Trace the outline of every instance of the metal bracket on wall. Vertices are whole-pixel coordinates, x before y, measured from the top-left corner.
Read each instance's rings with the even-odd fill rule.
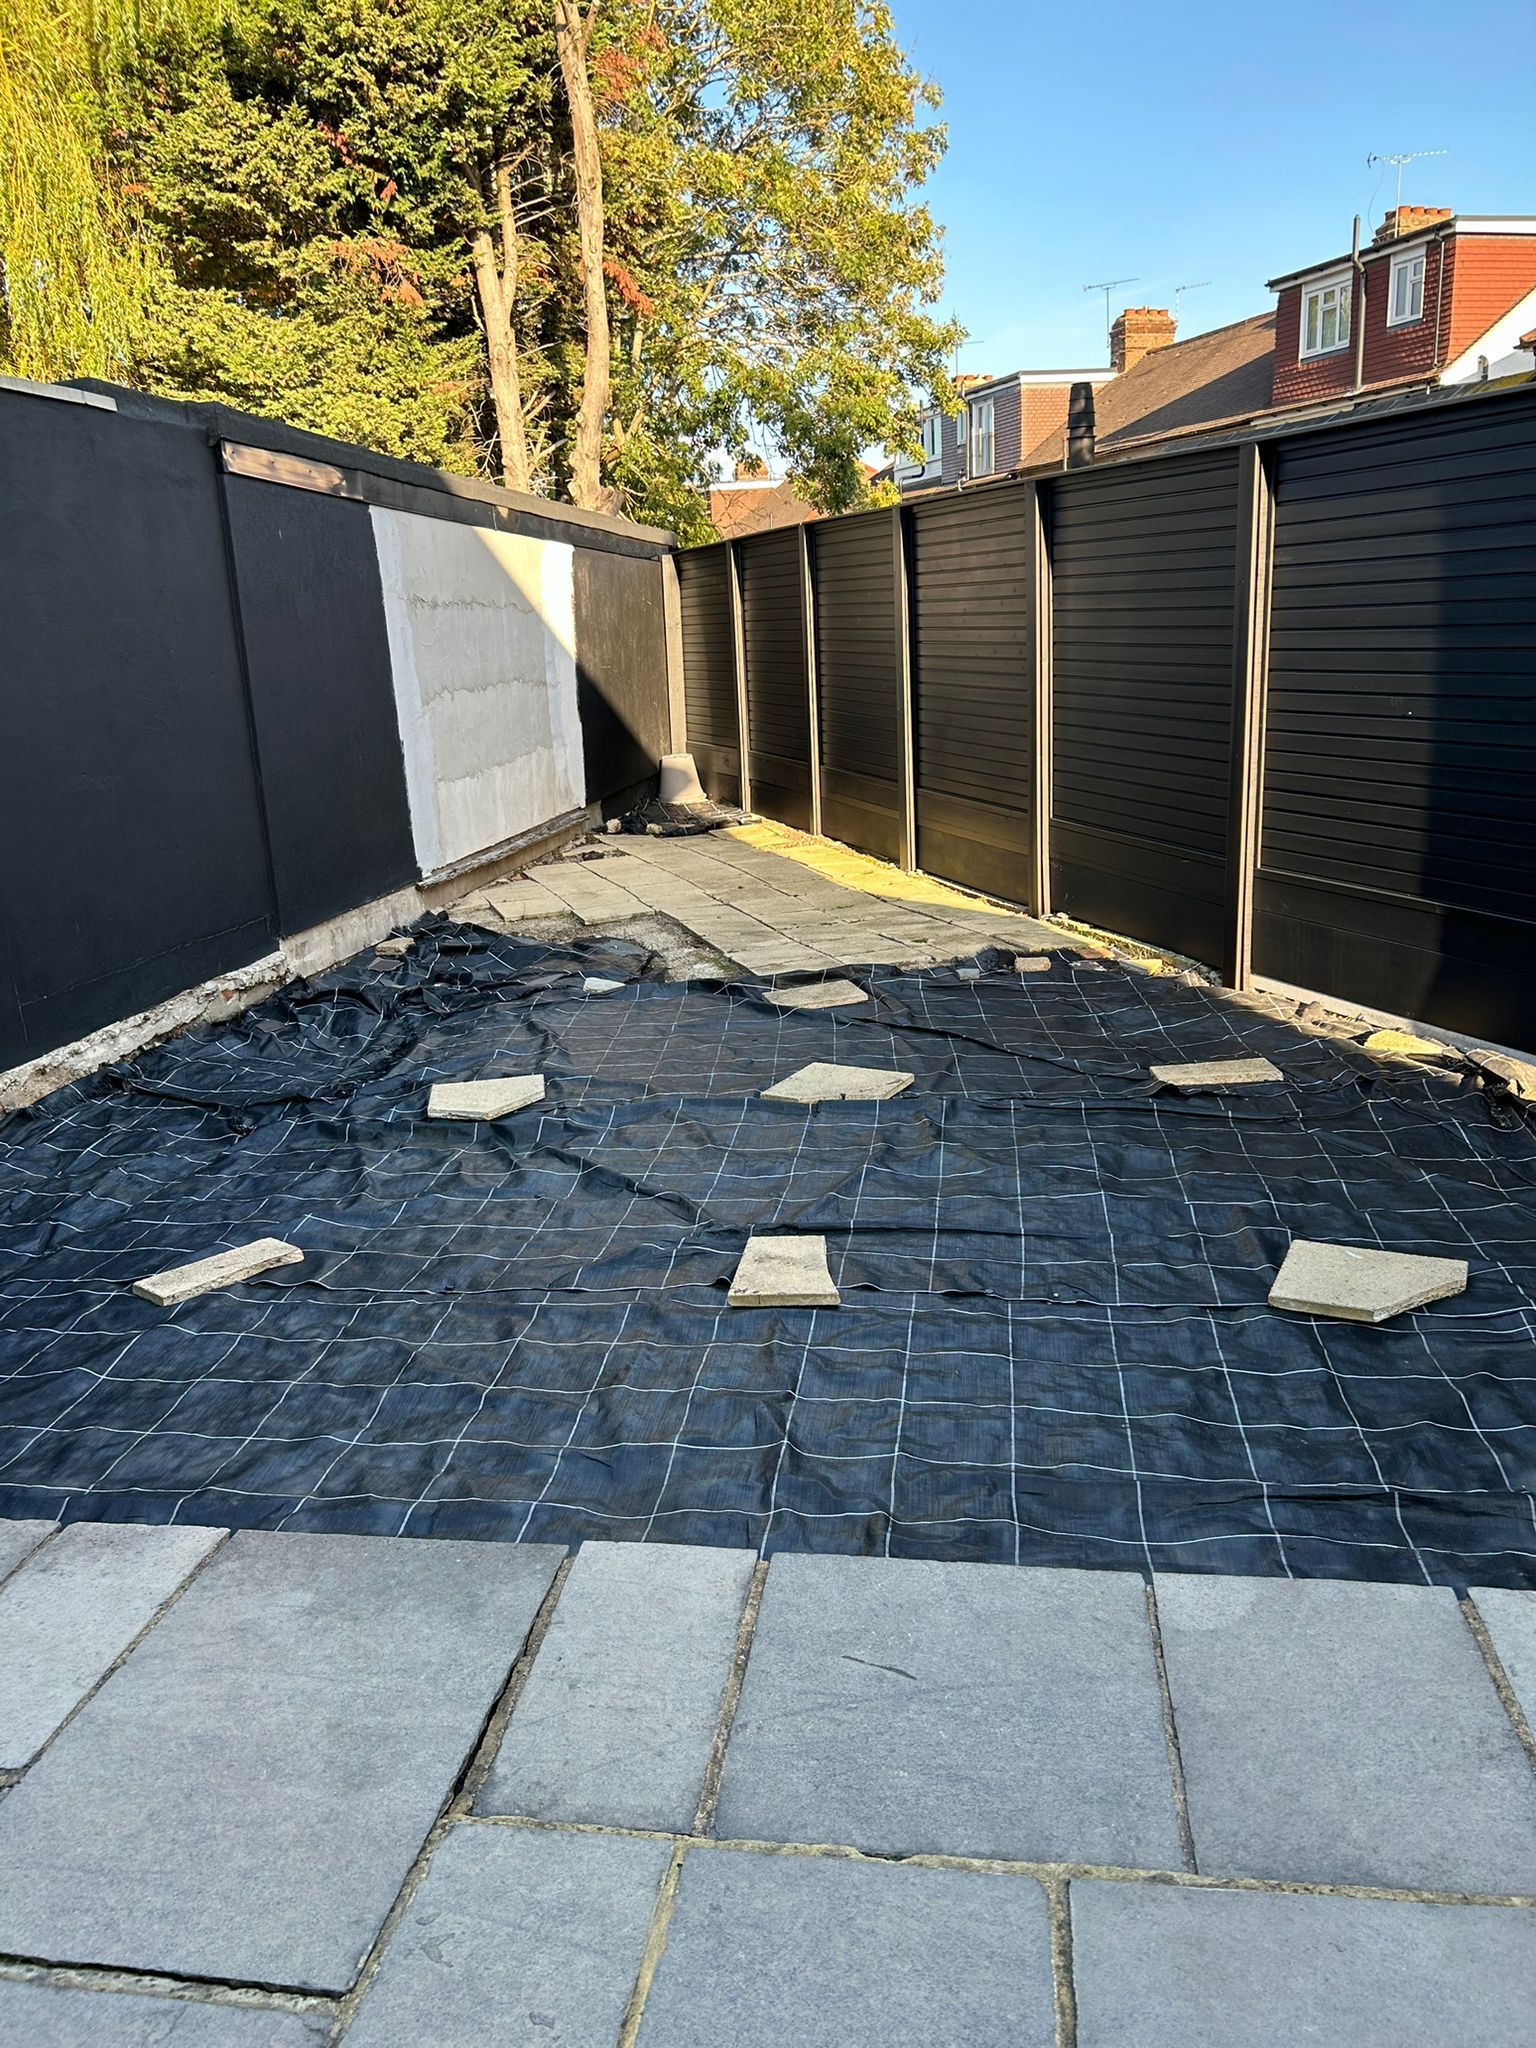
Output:
[[[916,870],[918,858],[916,820],[914,711],[911,618],[912,580],[909,556],[910,527],[906,509],[899,504],[892,509],[895,649],[898,708],[899,866],[906,871]]]
[[[1029,907],[1034,916],[1045,917],[1051,912],[1051,858],[1050,831],[1053,800],[1053,703],[1051,581],[1047,488],[1037,483],[1024,485],[1031,630],[1030,676],[1032,707],[1032,776],[1031,781]]]
[[[737,715],[739,770],[739,803],[743,811],[751,811],[750,723],[746,668],[740,560],[738,544],[733,541],[726,543],[726,553],[733,670]]]
[[[1268,452],[1250,441],[1238,449],[1238,533],[1233,650],[1234,669],[1223,979],[1235,990],[1251,986],[1255,884],[1261,849],[1268,676],[1269,617],[1273,546],[1273,485]]]
[[[815,593],[811,530],[807,523],[798,528],[798,566],[803,644],[803,661],[807,691],[809,773],[810,830],[815,837],[822,835],[822,776],[816,636]]]

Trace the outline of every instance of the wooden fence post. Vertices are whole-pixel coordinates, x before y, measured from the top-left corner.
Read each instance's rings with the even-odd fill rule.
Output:
[[[1033,738],[1030,819],[1029,908],[1036,917],[1049,916],[1051,909],[1051,858],[1050,831],[1052,806],[1053,712],[1051,577],[1048,530],[1048,485],[1032,481],[1023,485],[1030,583],[1032,731]]]
[[[815,593],[810,524],[802,523],[799,528],[798,559],[804,670],[807,688],[809,775],[810,830],[815,837],[822,835],[822,797],[819,698],[817,672]]]
[[[1223,974],[1224,981],[1235,990],[1247,989],[1251,982],[1255,882],[1261,846],[1273,528],[1273,482],[1266,451],[1256,442],[1246,442],[1239,449],[1237,558],[1234,637],[1234,673]]]
[[[911,649],[911,579],[909,557],[909,525],[906,509],[899,504],[892,509],[895,640],[898,716],[899,867],[909,872],[917,868],[917,846],[913,672]]]
[[[739,806],[744,811],[751,811],[750,731],[739,549],[739,543],[729,540],[727,547],[728,590],[734,679],[737,713],[739,769]]]

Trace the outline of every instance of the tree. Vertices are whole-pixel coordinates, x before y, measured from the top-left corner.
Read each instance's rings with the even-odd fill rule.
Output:
[[[671,524],[692,538],[708,531],[699,482],[715,458],[757,445],[778,452],[817,505],[840,510],[870,495],[860,454],[871,442],[916,447],[916,398],[941,384],[953,333],[931,314],[940,279],[937,230],[914,194],[943,147],[932,94],[906,63],[881,0],[222,0],[165,0],[159,26],[136,42],[102,189],[133,197],[149,259],[130,362],[145,384],[182,395],[215,396],[399,453]],[[91,0],[19,0],[37,9]]]
[[[937,230],[914,194],[943,150],[943,130],[922,120],[937,95],[912,72],[895,41],[889,10],[877,0],[608,0],[592,40],[592,71],[601,109],[615,373],[606,470],[626,501],[695,535],[703,523],[694,483],[715,450],[739,455],[764,442],[782,456],[812,502],[834,512],[869,498],[861,451],[880,443],[917,450],[917,412],[926,393],[947,388],[946,361],[958,333],[930,313],[942,281]]]
[[[147,253],[138,231],[133,192],[112,171],[108,138],[127,97],[126,77],[144,37],[156,37],[170,25],[209,24],[218,0],[7,0],[0,40],[0,363],[18,375],[50,381],[72,375],[123,376],[128,368],[147,284]]]
[[[252,403],[265,382],[264,410],[343,436],[373,417],[369,440],[388,451],[457,468],[488,469],[524,490],[548,464],[529,438],[541,381],[535,319],[545,289],[540,255],[521,246],[518,185],[549,131],[553,42],[542,0],[246,0],[216,39],[167,36],[148,54],[140,124],[123,148],[143,189],[146,220],[173,273],[157,303],[141,366],[156,387]]]
[[[578,0],[554,0],[557,51],[571,128],[571,168],[578,237],[578,269],[583,301],[584,358],[571,457],[571,496],[576,505],[596,509],[611,498],[602,482],[605,429],[611,397],[611,342],[605,273],[605,215],[601,151],[589,65],[591,36],[599,0],[590,0],[584,16]]]

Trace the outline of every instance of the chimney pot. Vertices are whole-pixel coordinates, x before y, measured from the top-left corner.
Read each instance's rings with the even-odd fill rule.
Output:
[[[1434,223],[1452,218],[1453,210],[1449,208],[1401,205],[1389,211],[1373,238],[1373,246],[1381,245]]]
[[[1127,307],[1118,317],[1111,328],[1110,341],[1111,366],[1118,374],[1129,370],[1146,355],[1171,344],[1175,337],[1175,323],[1168,310],[1149,307]]]

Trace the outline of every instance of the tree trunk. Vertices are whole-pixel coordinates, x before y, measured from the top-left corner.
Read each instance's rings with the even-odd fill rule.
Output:
[[[506,488],[527,492],[533,488],[513,320],[516,292],[516,242],[511,220],[509,188],[498,170],[498,195],[501,199],[503,262],[499,269],[491,233],[483,229],[476,232],[470,246],[486,341],[489,375],[501,455],[502,481]]]
[[[571,461],[571,500],[587,509],[604,509],[610,501],[600,477],[603,433],[611,396],[611,345],[604,271],[605,228],[601,160],[587,54],[594,0],[583,18],[579,0],[555,0],[556,44],[571,119],[580,270],[585,310],[585,361]]]

